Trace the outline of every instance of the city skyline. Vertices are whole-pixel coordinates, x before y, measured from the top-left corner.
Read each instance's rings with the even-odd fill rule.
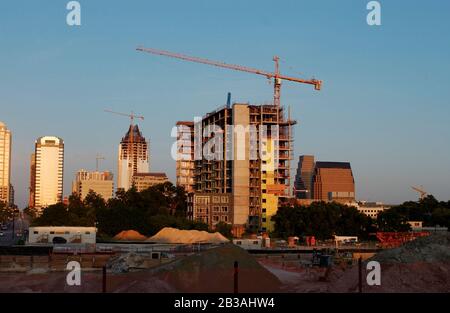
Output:
[[[127,121],[102,112],[106,108],[124,112],[136,111],[147,118],[138,124],[142,132],[152,143],[152,171],[167,173],[171,181],[175,182],[175,161],[170,158],[170,149],[175,140],[169,135],[177,120],[191,120],[226,103],[226,92],[231,92],[233,101],[260,104],[271,101],[271,86],[262,78],[137,53],[134,48],[141,44],[271,70],[273,54],[282,56],[281,71],[308,78],[314,76],[324,80],[323,90],[319,93],[302,86],[285,83],[281,100],[283,105],[291,105],[292,116],[300,122],[294,128],[295,156],[314,154],[319,160],[350,161],[354,173],[357,199],[393,203],[418,199],[410,185],[422,185],[440,200],[448,201],[450,180],[449,149],[450,134],[448,97],[450,43],[434,30],[449,28],[450,22],[444,16],[450,9],[450,3],[410,1],[408,7],[397,3],[383,3],[383,24],[376,30],[365,25],[366,1],[343,3],[286,1],[280,8],[280,16],[272,16],[271,1],[261,1],[258,6],[247,3],[234,4],[201,2],[196,4],[179,3],[179,10],[174,11],[169,4],[150,4],[140,1],[130,4],[124,13],[120,5],[82,2],[82,26],[70,29],[65,23],[66,3],[42,4],[17,1],[5,3],[0,11],[2,46],[0,53],[0,85],[1,121],[7,125],[13,137],[11,181],[19,208],[27,204],[29,179],[29,160],[35,138],[49,134],[65,139],[65,156],[64,196],[69,194],[72,177],[81,168],[94,170],[96,153],[106,156],[100,170],[111,170],[117,178],[117,144],[128,126]],[[222,21],[231,16],[234,20],[224,29]],[[2,31],[14,28],[14,34]],[[240,12],[255,12],[251,16]]]

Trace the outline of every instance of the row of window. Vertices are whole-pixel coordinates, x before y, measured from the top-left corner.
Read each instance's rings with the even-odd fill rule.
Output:
[[[65,235],[69,235],[70,233],[69,231],[65,231],[64,233]],[[55,231],[50,231],[49,234],[54,235],[55,233]],[[90,235],[92,233],[88,231],[85,232],[86,235]],[[39,234],[39,231],[34,231],[33,234]],[[56,232],[56,234],[63,234],[63,232]],[[77,235],[81,234],[80,232],[76,232]],[[44,235],[47,232],[43,232]]]

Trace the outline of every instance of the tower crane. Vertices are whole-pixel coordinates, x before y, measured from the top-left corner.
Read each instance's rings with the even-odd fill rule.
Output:
[[[96,172],[98,172],[99,166],[99,161],[101,160],[105,160],[105,157],[104,157],[99,154],[97,154],[96,157]]]
[[[131,125],[134,125],[134,119],[139,119],[144,120],[144,116],[138,115],[137,115],[132,111],[131,110],[131,114],[123,113],[105,109],[104,111],[110,113],[129,117],[131,121]]]
[[[119,115],[129,117],[130,119],[130,134],[128,147],[127,152],[129,161],[130,160],[132,161],[128,163],[128,167],[132,167],[134,162],[135,156],[133,148],[134,138],[134,119],[139,119],[144,120],[144,116],[140,115],[136,115],[132,110],[130,114],[112,111],[110,110],[104,110],[105,112]]]
[[[279,63],[280,58],[274,55],[273,60],[275,63],[275,68],[274,72],[269,72],[244,66],[225,63],[181,54],[152,48],[139,47],[135,50],[152,54],[165,56],[182,60],[210,65],[233,70],[251,73],[264,76],[271,81],[273,80],[274,84],[274,105],[278,107],[280,106],[281,82],[283,80],[312,85],[314,86],[315,90],[321,90],[322,82],[321,80],[311,79],[309,80],[292,77],[280,74]]]
[[[412,186],[411,187],[412,189],[420,194],[420,200],[422,200],[426,197],[428,193],[424,190],[423,186],[418,187]]]

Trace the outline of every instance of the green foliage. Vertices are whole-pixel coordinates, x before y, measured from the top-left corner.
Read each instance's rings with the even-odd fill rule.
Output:
[[[368,217],[360,212],[355,208],[344,205],[334,202],[330,203],[322,202],[315,202],[308,206],[283,207],[278,210],[276,215],[271,218],[275,223],[275,228],[274,235],[279,237],[286,238],[290,236],[308,236],[313,235],[322,240],[331,238],[335,235],[359,236],[364,238],[368,237],[368,233],[373,231],[372,220]]]
[[[208,225],[201,223],[185,220],[186,208],[186,195],[183,188],[173,186],[171,183],[163,183],[138,193],[134,187],[126,191],[120,190],[116,193],[116,197],[105,202],[103,198],[91,190],[83,201],[75,194],[70,195],[68,206],[61,203],[50,206],[44,209],[42,214],[31,222],[33,226],[96,226],[100,235],[106,238],[111,237],[124,230],[132,229],[146,235],[153,235],[164,227],[175,227],[181,229],[187,229],[208,230]]]
[[[7,206],[5,202],[0,201],[0,221],[1,223],[5,223],[13,218],[14,208]]]
[[[32,221],[37,218],[38,214],[38,212],[36,208],[29,207],[25,207],[27,208],[24,208],[23,212],[27,217],[28,215],[29,220]]]
[[[397,210],[393,209],[389,209],[379,213],[377,217],[377,225],[379,231],[388,232],[403,232],[411,230],[410,225],[406,222],[408,222],[408,218]]]
[[[233,238],[232,231],[232,225],[221,221],[217,224],[216,225],[215,231],[221,233],[221,234],[229,239]]]
[[[377,223],[380,230],[385,231],[404,231],[410,229],[409,226],[405,225],[407,221],[422,221],[424,226],[434,226],[438,225],[448,227],[450,227],[450,202],[439,202],[431,195],[429,195],[417,202],[409,201],[397,206],[395,206],[383,212],[378,215]]]

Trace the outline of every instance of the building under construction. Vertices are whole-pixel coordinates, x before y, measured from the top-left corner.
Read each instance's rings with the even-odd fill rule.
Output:
[[[190,124],[183,122],[185,134],[190,132],[185,129],[192,129],[191,133],[202,134],[204,130],[214,126],[216,130],[220,128],[221,139],[214,133],[209,136],[202,136],[201,140],[195,140],[196,135],[191,137],[192,141],[188,145],[195,148],[191,155],[178,149],[180,154],[177,162],[177,181],[194,181],[194,192],[189,195],[188,214],[189,218],[202,221],[213,227],[220,221],[232,224],[237,235],[247,226],[256,231],[269,231],[273,229],[271,218],[276,212],[279,204],[285,202],[290,195],[290,162],[292,158],[292,148],[293,142],[291,126],[296,122],[286,117],[283,108],[272,105],[253,105],[236,103],[232,105],[227,105],[205,115],[200,122]],[[180,172],[182,162],[186,162],[188,154],[194,159],[193,163],[196,169],[192,172]],[[215,142],[214,149],[215,158],[205,157],[202,152],[211,140]],[[247,130],[238,135],[237,128]],[[191,177],[183,177],[183,173]]]

